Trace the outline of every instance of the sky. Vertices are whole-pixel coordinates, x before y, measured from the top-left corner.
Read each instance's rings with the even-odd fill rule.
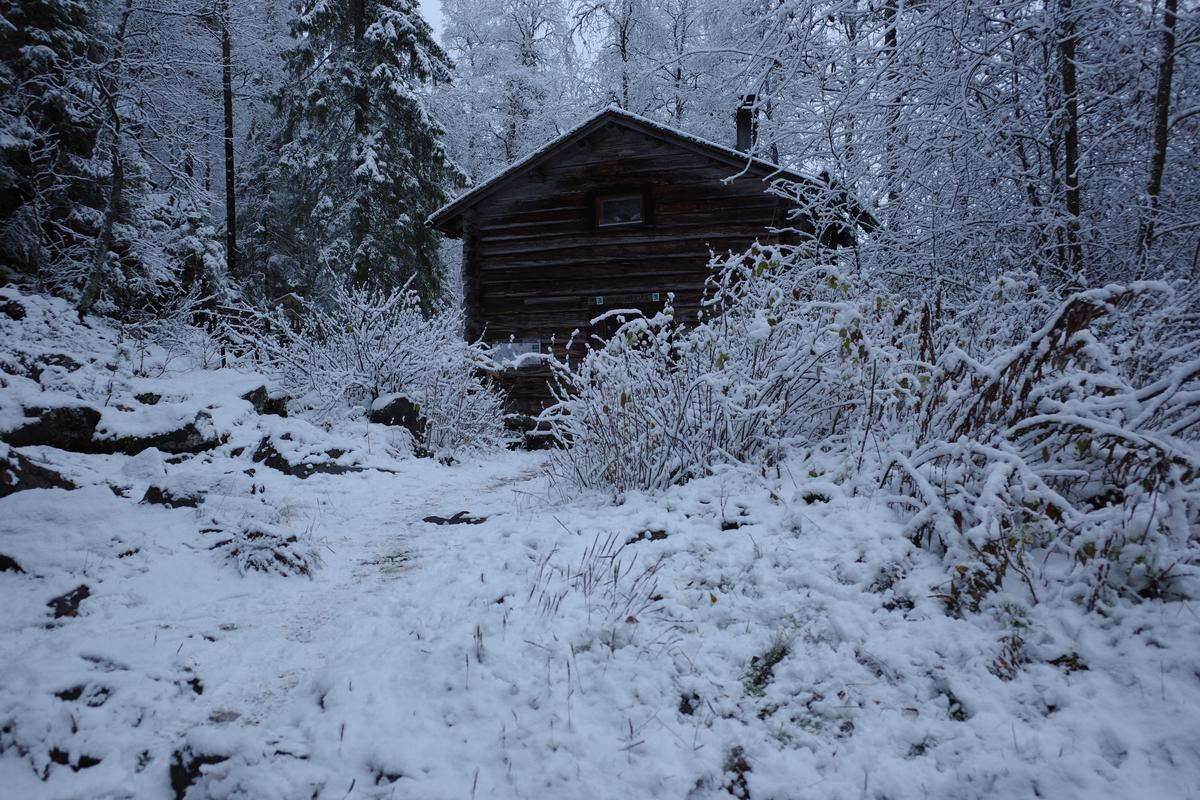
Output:
[[[425,19],[427,20],[433,29],[436,39],[440,42],[444,27],[442,0],[420,0],[420,10]]]

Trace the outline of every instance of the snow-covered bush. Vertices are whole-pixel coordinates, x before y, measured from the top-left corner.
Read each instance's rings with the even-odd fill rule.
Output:
[[[175,367],[191,367],[214,368],[220,363],[218,341],[200,323],[208,318],[210,305],[214,298],[203,294],[199,286],[194,286],[188,290],[158,302],[146,304],[125,314],[119,324],[123,342],[129,345],[126,352],[135,375],[159,377]]]
[[[306,535],[302,537],[281,527],[248,517],[232,528],[209,531],[223,537],[210,547],[225,560],[233,563],[241,574],[260,572],[285,576],[310,576],[321,563],[319,552]]]
[[[679,320],[671,307],[649,319],[634,311],[608,311],[624,321],[609,340],[592,339],[578,363],[555,364],[555,402],[540,418],[565,447],[550,454],[554,473],[574,486],[610,489],[618,494],[634,489],[655,490],[708,473],[716,464],[749,463],[765,467],[777,462],[790,446],[840,436],[861,437],[881,411],[884,399],[871,390],[881,370],[892,370],[892,354],[875,346],[876,331],[894,327],[893,313],[860,282],[842,275],[834,266],[809,262],[797,248],[756,246],[747,253],[716,262],[699,320]]]
[[[1176,583],[1200,562],[1200,344],[1196,327],[1195,296],[1180,297],[1162,282],[1113,285],[1073,294],[1043,317],[1036,312],[1046,297],[1026,291],[1011,297],[1011,283],[955,315],[980,335],[968,338],[954,322],[935,335],[943,349],[932,366],[917,418],[917,438],[912,448],[898,444],[884,479],[897,492],[896,503],[913,511],[907,527],[914,540],[944,553],[951,576],[942,593],[951,611],[978,610],[982,597],[1000,587],[1010,574],[1026,583],[1033,600],[1053,576],[1090,607],[1110,591],[1152,596],[1183,588]],[[1012,331],[1032,327],[1034,332],[1012,342]]]
[[[401,394],[416,404],[425,423],[418,430],[418,446],[442,454],[466,447],[495,445],[505,440],[501,394],[485,381],[481,369],[489,363],[483,345],[463,340],[461,312],[443,305],[426,314],[418,293],[406,287],[389,293],[337,285],[323,302],[308,304],[299,309],[278,308],[263,317],[265,332],[254,344],[264,369],[276,377],[281,388],[296,399],[293,405],[323,419],[354,409],[369,411],[381,402]]]
[[[716,265],[700,318],[690,325],[666,311],[648,320],[635,312],[608,312],[628,318],[608,342],[591,341],[578,364],[556,364],[556,402],[541,418],[564,446],[549,455],[552,474],[572,486],[613,491],[659,490],[734,463],[765,471],[799,445],[834,455],[865,489],[878,477],[889,501],[905,517],[912,541],[943,554],[949,576],[939,590],[952,614],[979,610],[985,597],[998,589],[1025,591],[1032,603],[1048,592],[1064,592],[1089,607],[1116,594],[1150,596],[1194,593],[1200,553],[1200,291],[1151,282],[1112,285],[1059,297],[1032,275],[1004,275],[972,302],[952,304],[939,297],[920,298],[849,276],[793,247],[760,247]]]

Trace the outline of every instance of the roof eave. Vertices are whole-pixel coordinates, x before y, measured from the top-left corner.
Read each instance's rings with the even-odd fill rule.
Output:
[[[557,137],[523,158],[506,167],[434,212],[427,218],[425,224],[455,238],[462,236],[462,223],[455,224],[463,211],[496,191],[509,181],[579,138],[586,137],[610,121],[625,125],[655,138],[668,139],[677,145],[746,171],[752,170],[756,173],[767,173],[763,180],[780,177],[802,182],[812,181],[810,177],[799,174],[762,160],[738,154],[727,149],[610,106],[574,128]]]

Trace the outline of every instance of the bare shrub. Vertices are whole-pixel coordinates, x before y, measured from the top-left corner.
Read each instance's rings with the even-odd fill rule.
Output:
[[[1002,275],[983,295],[965,303],[907,296],[813,260],[802,248],[760,247],[716,265],[700,318],[689,325],[667,311],[647,320],[634,312],[608,312],[628,317],[608,341],[591,341],[577,365],[556,365],[556,403],[541,416],[564,447],[550,454],[551,474],[570,487],[609,489],[617,497],[630,490],[659,490],[734,463],[765,470],[800,444],[840,455],[853,472],[878,475],[889,500],[905,519],[911,540],[944,556],[948,575],[938,591],[951,614],[978,612],[985,597],[1003,587],[1024,586],[1032,603],[1049,591],[1064,593],[1091,608],[1108,598],[1193,594],[1200,554],[1200,291],[1151,281],[1112,285],[1059,297],[1030,274]]]
[[[308,535],[301,536],[276,525],[247,517],[238,523],[211,532],[220,534],[221,538],[210,548],[237,567],[239,573],[256,572],[272,573],[286,577],[301,575],[311,577],[312,573],[321,563],[319,554]]]
[[[550,454],[553,473],[572,486],[609,489],[619,495],[630,490],[657,490],[709,473],[715,465],[732,463],[775,464],[791,446],[868,428],[867,416],[882,409],[871,404],[871,390],[881,358],[891,363],[891,354],[876,347],[863,330],[880,322],[890,327],[889,310],[871,304],[869,291],[853,294],[857,284],[834,267],[806,261],[796,248],[756,246],[746,254],[715,262],[700,320],[677,320],[671,307],[649,319],[636,312],[608,311],[624,320],[611,338],[587,341],[585,355],[575,364],[555,364],[555,402],[540,419],[565,447]]]
[[[443,306],[426,313],[417,292],[406,287],[390,292],[352,288],[337,282],[323,303],[308,304],[298,313],[279,308],[259,315],[267,332],[255,343],[261,366],[296,400],[295,404],[320,420],[344,414],[355,408],[364,411],[390,396],[403,395],[419,405],[426,422],[418,446],[441,454],[472,446],[489,447],[506,441],[500,393],[483,378],[483,368],[490,364],[483,344],[464,341],[461,311]]]
[[[1200,460],[1195,445],[1200,427],[1200,347],[1194,330],[1175,340],[1162,336],[1177,313],[1185,315],[1192,298],[1180,298],[1162,283],[1138,283],[1079,292],[1062,301],[1039,328],[1012,347],[977,343],[970,352],[951,343],[934,364],[918,416],[918,437],[913,449],[893,455],[884,482],[897,491],[896,504],[911,509],[907,530],[915,541],[945,554],[951,576],[942,593],[951,612],[977,611],[984,596],[1000,587],[1009,575],[1020,576],[1036,602],[1038,582],[1032,573],[1050,564],[1064,582],[1077,587],[1089,609],[1108,592],[1155,597],[1172,589],[1200,558],[1196,532],[1200,527]]]

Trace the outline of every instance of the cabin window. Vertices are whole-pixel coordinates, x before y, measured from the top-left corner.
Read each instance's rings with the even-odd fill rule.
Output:
[[[639,193],[603,195],[597,197],[595,209],[597,227],[610,227],[642,224],[644,220],[643,205],[643,195]]]
[[[497,363],[509,368],[520,366],[525,362],[532,364],[533,359],[521,359],[528,354],[537,354],[541,352],[541,342],[539,338],[514,340],[492,344],[490,349],[492,358]]]

